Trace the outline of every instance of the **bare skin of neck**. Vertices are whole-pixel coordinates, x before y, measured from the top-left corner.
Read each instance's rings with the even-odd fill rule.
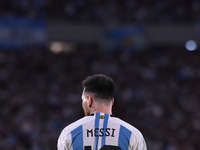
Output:
[[[112,112],[112,106],[114,102],[114,98],[112,101],[113,102],[108,105],[103,104],[105,103],[94,102],[94,100],[90,110],[90,114],[99,113],[103,113],[110,114],[111,116]]]

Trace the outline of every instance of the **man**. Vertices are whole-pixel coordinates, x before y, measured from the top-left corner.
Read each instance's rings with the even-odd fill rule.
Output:
[[[82,99],[82,105],[84,112],[86,116],[64,128],[59,137],[58,142],[58,150],[146,150],[146,144],[144,139],[140,131],[131,125],[125,122],[118,118],[111,116],[112,112],[112,106],[114,103],[114,88],[115,88],[113,80],[109,77],[105,75],[101,74],[97,74],[92,76],[87,77],[86,79],[82,81],[83,88]]]

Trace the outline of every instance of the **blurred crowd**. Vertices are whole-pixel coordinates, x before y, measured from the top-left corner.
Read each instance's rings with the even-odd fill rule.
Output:
[[[178,23],[199,22],[200,16],[200,0],[175,0],[177,1],[171,0],[164,1],[156,0],[100,0],[51,0],[2,0],[0,2],[0,15],[13,15],[26,17],[34,19],[47,19],[52,20],[63,19],[69,21],[80,22],[84,22],[106,23],[110,22],[115,23],[120,22],[124,23],[129,22],[156,23]]]
[[[200,146],[199,140],[200,130],[200,114],[199,110],[200,106],[200,64],[198,63],[200,55],[198,51],[190,52],[180,48],[170,48],[149,50],[129,53],[123,50],[116,50],[111,52],[107,52],[95,45],[79,46],[76,50],[68,54],[54,54],[46,48],[38,47],[28,47],[22,51],[0,49],[0,149],[5,150],[55,150],[58,136],[64,127],[74,121],[84,116],[81,106],[81,98],[82,90],[81,81],[86,77],[95,73],[103,73],[107,74],[113,78],[116,84],[116,89],[115,102],[113,110],[114,115],[128,122],[138,128],[143,134],[147,142],[148,150],[197,150]],[[45,20],[63,20],[75,22],[90,23],[116,23],[120,22],[125,23],[133,22],[150,23],[199,23],[200,17],[200,0],[169,0],[165,1],[153,0],[69,0],[0,0],[0,17],[11,16],[25,17],[36,20],[40,19]]]
[[[200,106],[200,66],[198,62],[200,55],[198,51],[194,52],[190,52],[183,49],[163,49],[128,53],[122,50],[118,50],[111,52],[107,52],[93,45],[79,47],[74,51],[68,54],[54,54],[50,51],[39,47],[32,47],[22,51],[8,51],[0,50],[0,149],[5,150],[55,150],[58,136],[64,127],[74,121],[84,116],[81,104],[81,98],[82,88],[81,81],[89,75],[97,73],[104,73],[112,77],[116,84],[115,104],[113,110],[113,115],[121,118],[138,128],[143,134],[147,142],[148,150],[197,150],[200,146],[199,140],[200,130],[200,114],[199,110]]]

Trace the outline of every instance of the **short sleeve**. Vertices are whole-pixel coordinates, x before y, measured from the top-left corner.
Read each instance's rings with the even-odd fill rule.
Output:
[[[130,144],[130,150],[147,150],[146,144],[145,140],[143,136],[139,131],[136,135],[134,134],[131,135]]]
[[[71,140],[71,134],[68,133],[66,129],[64,129],[61,133],[58,139],[57,144],[57,149],[60,150],[71,150],[70,146],[71,147],[70,145],[72,144],[70,144],[71,142],[70,138]]]

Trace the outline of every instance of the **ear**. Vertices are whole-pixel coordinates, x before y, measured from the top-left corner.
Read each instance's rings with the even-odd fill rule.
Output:
[[[114,105],[114,97],[112,100],[112,105]]]
[[[93,103],[93,98],[89,95],[87,96],[88,100],[88,107],[90,107],[90,109]]]

